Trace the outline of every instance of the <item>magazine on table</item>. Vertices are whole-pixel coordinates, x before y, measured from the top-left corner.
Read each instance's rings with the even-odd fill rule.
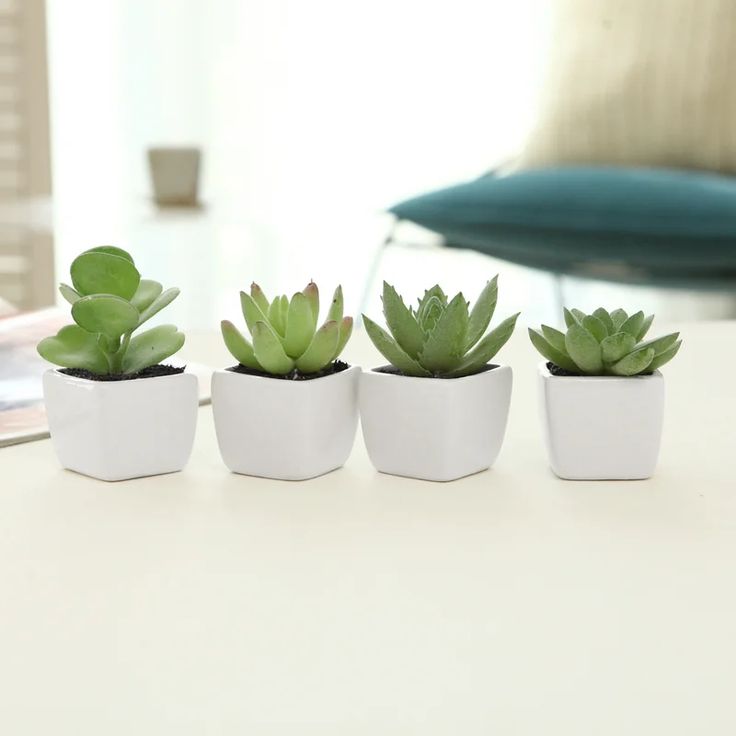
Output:
[[[63,326],[70,323],[69,315],[59,308],[54,307],[47,309],[0,318],[0,447],[27,441],[45,438],[49,435],[43,400],[42,375],[51,366],[37,354],[36,345],[44,337],[54,334]],[[210,400],[210,382],[212,370],[203,365],[188,363],[186,369],[199,377],[200,405]],[[173,358],[169,362],[180,365],[184,363]]]

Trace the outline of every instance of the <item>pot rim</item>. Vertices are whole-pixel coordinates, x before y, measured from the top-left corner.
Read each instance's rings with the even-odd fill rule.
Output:
[[[197,376],[186,368],[183,372],[159,376],[153,376],[136,379],[132,379],[113,381],[98,381],[62,373],[60,368],[50,368],[45,371],[44,375],[52,374],[57,376],[65,381],[86,385],[99,386],[117,386],[142,382],[148,383],[152,381],[160,381],[164,380],[177,379],[183,376]]]
[[[428,383],[436,383],[444,385],[451,385],[476,379],[482,376],[498,375],[512,369],[508,364],[497,363],[493,369],[481,371],[467,376],[452,378],[439,378],[431,376],[426,377],[416,376],[407,376],[399,374],[382,372],[381,368],[392,367],[388,364],[364,371],[363,373],[388,379],[397,379],[414,383],[420,383],[425,386]]]
[[[655,380],[663,378],[663,374],[657,369],[652,373],[645,375],[623,376],[592,376],[588,375],[572,376],[557,376],[551,373],[547,367],[549,361],[543,360],[538,365],[538,373],[543,379],[550,380],[580,381],[591,382],[603,381],[604,382],[628,382],[632,380],[644,381]]]
[[[362,372],[361,366],[357,365],[349,365],[349,367],[341,371],[317,378],[305,380],[291,381],[286,381],[282,379],[268,376],[246,374],[236,371],[224,368],[220,368],[213,371],[213,376],[216,374],[239,376],[241,378],[261,381],[276,382],[291,386],[316,384],[327,379],[338,378],[343,375],[349,375],[357,371]]]

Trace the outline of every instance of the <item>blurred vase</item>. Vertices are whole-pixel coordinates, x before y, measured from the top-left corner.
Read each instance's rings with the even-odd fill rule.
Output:
[[[201,155],[200,149],[192,147],[155,147],[148,150],[148,158],[155,202],[162,207],[199,207],[198,190]]]

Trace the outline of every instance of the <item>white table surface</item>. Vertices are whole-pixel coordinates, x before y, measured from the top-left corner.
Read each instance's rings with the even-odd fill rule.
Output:
[[[114,484],[99,482],[59,469],[48,440],[0,450],[0,734],[78,736],[233,734],[402,734],[657,735],[736,734],[736,322],[683,327],[684,347],[665,371],[667,392],[665,429],[658,473],[649,482],[560,482],[547,468],[536,409],[535,353],[519,329],[502,356],[516,371],[506,443],[493,470],[450,484],[435,484],[379,475],[370,467],[360,436],[345,468],[316,480],[293,484],[232,475],[220,464],[209,406],[201,409],[193,458],[183,473]],[[185,349],[189,359],[220,365],[230,364],[215,335],[192,335]],[[352,361],[376,364],[375,355],[360,334],[346,354]]]

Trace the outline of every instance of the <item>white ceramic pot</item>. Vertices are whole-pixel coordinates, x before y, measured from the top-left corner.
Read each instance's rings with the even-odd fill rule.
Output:
[[[357,426],[357,383],[360,367],[351,367],[343,371],[317,379],[294,381],[243,374],[227,370],[215,371],[212,381],[212,402],[217,438],[223,460],[230,470],[237,473],[284,480],[301,480],[319,476],[342,466],[352,450]]]
[[[662,429],[664,402],[664,379],[659,370],[648,376],[622,377],[601,377],[553,376],[548,369],[545,361],[539,365],[542,420],[551,469],[560,478],[581,480],[642,479],[652,476],[656,465]]]
[[[377,470],[391,474],[435,481],[449,481],[487,469],[496,461],[504,438],[512,387],[512,369],[507,366],[501,366],[471,376],[453,379],[415,378],[372,370],[361,375],[360,396],[361,424],[369,457]]]
[[[184,467],[191,453],[195,431],[198,405],[198,385],[196,376],[188,373],[120,381],[95,381],[68,376],[56,370],[48,370],[43,377],[44,397],[52,442],[63,467],[101,480],[114,481],[179,471]]]

